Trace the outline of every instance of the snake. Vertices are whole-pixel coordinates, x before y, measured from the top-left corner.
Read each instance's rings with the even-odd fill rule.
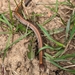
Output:
[[[20,22],[25,26],[28,26],[34,33],[37,39],[38,45],[38,49],[42,48],[43,46],[43,42],[41,34],[37,27],[28,21],[24,19],[22,15],[21,15],[19,11],[23,10],[22,9],[22,4],[20,2],[15,9],[14,14],[14,15],[19,21]],[[40,51],[39,54],[39,65],[42,66],[43,66],[43,51]],[[27,7],[27,4],[26,5]]]

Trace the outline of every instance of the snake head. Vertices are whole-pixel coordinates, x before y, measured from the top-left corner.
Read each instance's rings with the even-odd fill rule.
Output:
[[[25,0],[25,5],[27,8],[28,5],[32,0]]]

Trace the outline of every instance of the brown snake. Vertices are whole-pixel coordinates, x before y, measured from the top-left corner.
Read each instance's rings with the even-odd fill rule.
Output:
[[[43,43],[41,35],[39,31],[36,27],[37,26],[35,26],[23,18],[19,12],[19,8],[20,10],[21,11],[22,10],[21,5],[21,3],[19,4],[18,5],[15,10],[14,13],[15,17],[24,25],[29,27],[29,28],[33,30],[37,38],[38,44],[38,48],[42,48],[43,47]],[[40,51],[39,54],[39,65],[42,66],[43,64],[43,51]],[[20,9],[20,8],[21,8],[21,9]]]

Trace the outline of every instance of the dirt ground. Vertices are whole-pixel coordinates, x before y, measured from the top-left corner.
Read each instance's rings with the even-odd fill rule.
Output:
[[[28,59],[27,55],[29,39],[27,38],[26,38],[22,40],[21,41],[14,45],[12,46],[14,47],[10,48],[5,58],[4,62],[3,63],[1,55],[0,57],[0,75],[72,75],[74,74],[71,74],[68,72],[61,70],[63,71],[57,71],[59,70],[58,68],[47,61],[45,59],[46,68],[45,66],[45,71],[41,71],[39,67],[39,60],[36,58],[31,61]],[[45,17],[47,17],[43,19],[42,17],[41,20],[39,18],[39,23],[43,23],[43,21],[51,16],[53,12],[48,9],[47,9],[43,7],[45,6],[41,5],[42,3],[44,4],[55,3],[56,0],[32,0],[32,1],[28,7],[25,7],[23,8],[27,10],[25,11],[24,12],[28,11],[27,12],[27,15],[34,11],[36,13],[42,12],[42,11],[46,13]],[[56,18],[51,21],[51,22],[46,25],[45,26],[46,29],[48,30],[52,30],[54,28],[59,28],[63,26],[63,25],[59,18],[57,16]],[[0,13],[2,13],[9,10],[8,5],[8,0],[0,0]],[[61,7],[63,6],[58,6],[60,7],[59,9],[59,13],[65,21],[66,22],[69,17],[70,16],[66,16],[66,14],[70,14],[65,12],[67,11],[63,9],[69,9],[69,8],[65,6]],[[5,48],[8,36],[9,35],[2,35],[4,34],[0,35],[0,51],[1,51]],[[10,3],[12,11],[14,11],[14,10],[16,6],[15,2],[13,1],[15,0],[10,0]],[[14,41],[20,37],[20,35],[18,34],[14,34],[13,41]],[[3,30],[0,26],[0,32],[3,32]],[[20,0],[16,0],[18,4],[20,1]],[[57,0],[60,1],[67,1],[65,0]],[[41,4],[39,5],[35,5],[37,4]],[[4,74],[3,73],[2,71],[4,71]],[[24,7],[24,4],[23,5]],[[14,14],[13,15],[14,17]]]

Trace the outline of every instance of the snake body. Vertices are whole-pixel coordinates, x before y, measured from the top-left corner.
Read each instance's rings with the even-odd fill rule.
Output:
[[[21,4],[22,3],[18,4],[18,5],[15,10],[14,13],[15,17],[24,25],[30,27],[28,28],[32,29],[35,34],[37,38],[38,44],[38,48],[42,48],[43,46],[43,42],[40,32],[35,25],[34,25],[23,18],[19,12],[19,8],[21,8]],[[40,51],[39,54],[39,65],[43,65],[43,51]],[[21,10],[22,10],[23,9],[21,9]]]

